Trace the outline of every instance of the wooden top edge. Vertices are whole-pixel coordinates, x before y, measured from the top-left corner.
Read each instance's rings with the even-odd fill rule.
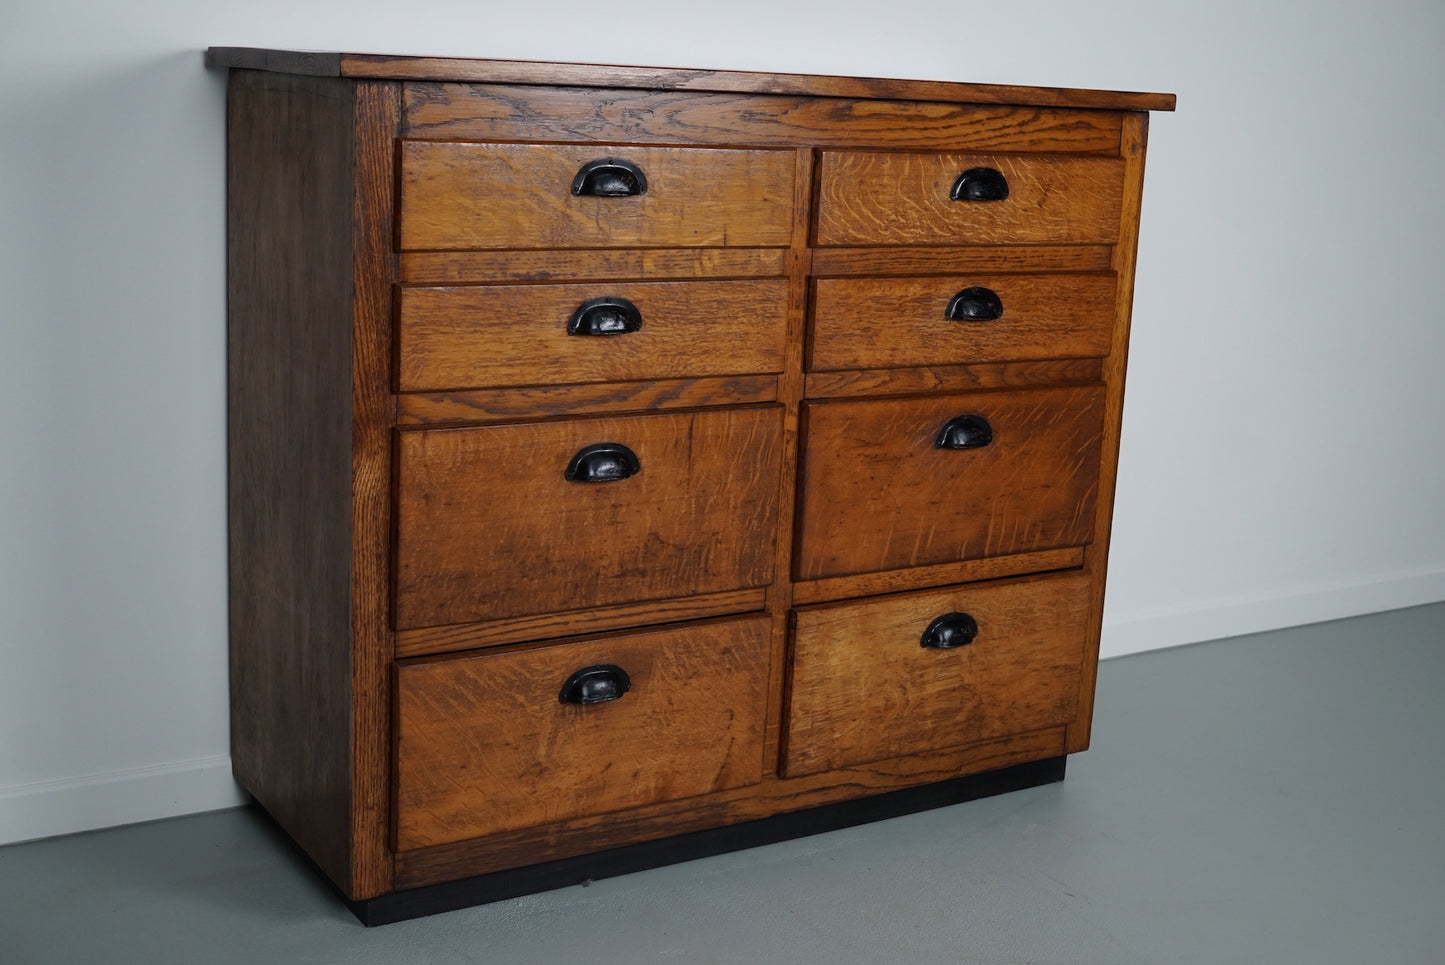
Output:
[[[350,53],[289,51],[258,48],[212,47],[206,51],[206,66],[216,68],[239,68],[318,76],[444,82],[507,83],[560,86],[606,87],[930,101],[1019,106],[1130,110],[1174,111],[1176,99],[1174,94],[1109,91],[954,82],[602,65],[591,65],[481,59],[416,57]]]

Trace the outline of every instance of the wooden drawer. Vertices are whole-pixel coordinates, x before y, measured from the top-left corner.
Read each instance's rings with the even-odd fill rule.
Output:
[[[634,247],[788,246],[791,236],[795,151],[648,147],[616,145],[545,145],[402,141],[399,202],[402,250]],[[640,169],[646,182],[645,192],[631,196],[574,196],[572,186],[586,164],[607,159],[626,161]]]
[[[816,230],[817,245],[835,246],[1036,243],[1112,244],[1118,239],[1125,163],[1119,158],[1087,156],[824,151],[820,163],[820,193]],[[992,169],[1008,182],[1005,200],[950,200],[959,176],[977,169]]]
[[[877,760],[918,754],[1069,723],[1075,716],[1090,597],[1089,577],[1081,574],[969,585],[870,601],[799,609],[795,614],[785,760],[786,776],[793,777]],[[946,650],[921,645],[926,636],[935,644],[967,640],[969,620],[977,630],[971,641]]]
[[[760,616],[481,655],[407,662],[397,665],[396,835],[399,851],[754,784],[761,779],[763,724],[765,719],[770,618]],[[578,670],[611,666],[591,688],[595,696],[616,692],[619,668],[631,687],[614,699],[587,705],[562,701],[566,683]]]
[[[399,387],[402,392],[494,387],[773,373],[782,371],[788,307],[788,284],[784,278],[743,281],[572,284],[568,285],[484,285],[461,287],[407,287],[400,289],[398,333]]]
[[[782,425],[782,407],[773,405],[400,432],[397,444],[396,627],[404,629],[663,599],[767,585],[771,579]],[[567,479],[567,471],[584,451],[603,444],[623,445],[635,456],[638,471],[629,477],[589,482]],[[597,453],[589,464],[599,472],[626,460]]]
[[[816,402],[807,404],[800,524],[795,570],[801,580],[936,564],[1084,544],[1092,539],[1100,463],[1105,393],[1101,385],[940,395],[886,400]],[[980,419],[991,433],[991,441],[973,448],[937,448],[941,432],[957,418],[976,417],[971,439],[956,440],[979,442]]]
[[[1043,359],[1104,357],[1109,351],[1114,317],[1115,277],[1112,273],[1091,274],[991,274],[942,277],[830,278],[816,280],[810,346],[810,370],[825,371]]]

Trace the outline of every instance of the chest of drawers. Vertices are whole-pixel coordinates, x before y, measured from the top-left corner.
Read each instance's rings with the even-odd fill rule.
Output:
[[[228,69],[229,389],[232,746],[235,775],[369,922],[390,920],[1060,779],[1065,756],[1088,745],[1121,406],[1148,110],[1173,108],[1172,96],[957,84],[212,48],[207,62]]]

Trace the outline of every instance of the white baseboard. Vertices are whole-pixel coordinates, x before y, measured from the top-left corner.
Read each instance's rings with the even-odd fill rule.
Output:
[[[1106,607],[1100,654],[1105,658],[1345,618],[1445,601],[1445,570],[1438,569],[1397,574],[1378,579],[1279,591],[1255,596],[1228,598],[1208,603],[1115,614]]]
[[[0,844],[11,843],[221,809],[242,804],[247,799],[232,777],[229,756],[218,757],[0,788]]]
[[[246,796],[231,778],[229,757],[218,757],[0,788],[0,844],[10,843],[226,808],[243,804]],[[1211,603],[1116,614],[1107,611],[1100,655],[1110,657],[1437,602],[1445,600],[1445,569],[1401,574],[1377,580],[1220,600]]]

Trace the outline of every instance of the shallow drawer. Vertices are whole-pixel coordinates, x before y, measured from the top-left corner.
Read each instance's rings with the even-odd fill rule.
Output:
[[[769,618],[761,616],[482,655],[403,663],[397,666],[397,838],[400,851],[749,785],[760,781],[768,670]]]
[[[497,619],[764,586],[771,580],[782,421],[780,406],[758,406],[398,433],[396,622],[399,629]]]
[[[971,585],[862,602],[807,608],[795,612],[785,763],[787,777],[932,751],[1066,724],[1075,716],[1089,610],[1089,579],[1081,574]]]
[[[751,281],[612,283],[573,285],[489,285],[400,289],[398,335],[400,391],[417,391],[772,373],[782,371],[788,304],[787,282],[783,278]]]
[[[579,145],[545,145],[404,141],[401,148],[400,243],[402,250],[526,248],[579,248],[625,246],[785,246],[790,242],[795,158],[793,151]],[[598,161],[622,162],[633,170],[592,170],[590,177],[584,169]]]
[[[1114,311],[1115,279],[1113,274],[987,275],[945,277],[865,278],[829,278],[816,281],[810,348],[810,370],[821,371],[1043,359],[1104,357],[1110,348]]]
[[[1113,244],[1118,237],[1125,163],[1119,158],[1044,155],[960,154],[881,152],[822,152],[821,188],[816,231],[818,245],[830,246],[1034,243],[1074,243]]]
[[[795,564],[799,580],[929,565],[1085,544],[1092,538],[1103,428],[1104,392],[1101,386],[1089,386],[943,395],[903,399],[807,403],[800,535]]]

